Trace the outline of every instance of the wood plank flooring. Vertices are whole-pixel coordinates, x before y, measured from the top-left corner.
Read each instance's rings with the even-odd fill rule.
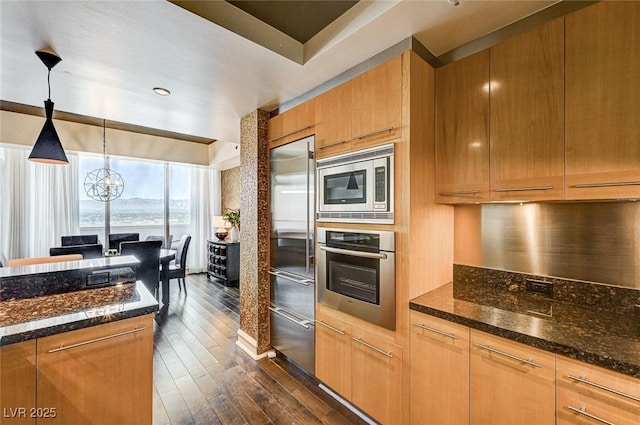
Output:
[[[280,358],[255,361],[235,345],[239,319],[239,293],[237,288],[227,288],[206,278],[206,274],[187,276],[187,295],[179,291],[176,280],[171,282],[171,306],[156,316],[154,328],[154,384],[153,425],[274,424],[318,424],[345,425],[364,424],[362,420],[319,389],[315,380]]]

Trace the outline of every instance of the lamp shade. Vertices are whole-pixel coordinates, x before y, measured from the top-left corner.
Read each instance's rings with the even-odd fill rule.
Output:
[[[50,99],[44,101],[45,105],[46,119],[44,125],[28,158],[30,161],[53,164],[68,164],[68,160],[62,146],[58,135],[55,129],[52,119],[54,104]]]
[[[212,221],[212,227],[215,228],[224,228],[225,226],[225,222],[222,216],[213,216]]]

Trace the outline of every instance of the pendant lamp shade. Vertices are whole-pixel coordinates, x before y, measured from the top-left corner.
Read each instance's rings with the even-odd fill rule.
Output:
[[[50,70],[62,60],[52,49],[48,48],[34,52],[48,69],[48,80],[49,98],[44,101],[46,119],[43,127],[28,158],[30,161],[51,164],[67,164],[69,163],[52,120],[54,106],[54,102],[50,99],[51,86],[50,88]]]
[[[68,160],[63,148],[56,130],[53,123],[52,118],[54,103],[49,99],[44,101],[45,105],[46,119],[44,125],[28,158],[30,160],[35,162],[55,164],[68,164]]]

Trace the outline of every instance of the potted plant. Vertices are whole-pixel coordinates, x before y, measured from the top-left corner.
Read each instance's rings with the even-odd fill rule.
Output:
[[[238,242],[238,235],[240,224],[240,209],[228,209],[222,216],[223,220],[231,224],[230,237],[231,242]]]

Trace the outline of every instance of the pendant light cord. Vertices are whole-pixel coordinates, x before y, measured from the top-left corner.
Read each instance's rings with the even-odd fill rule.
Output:
[[[51,69],[49,67],[48,70],[48,75],[47,79],[48,85],[48,98],[50,101],[51,94],[50,77],[50,73]]]
[[[103,119],[103,157],[106,162],[106,119]]]

